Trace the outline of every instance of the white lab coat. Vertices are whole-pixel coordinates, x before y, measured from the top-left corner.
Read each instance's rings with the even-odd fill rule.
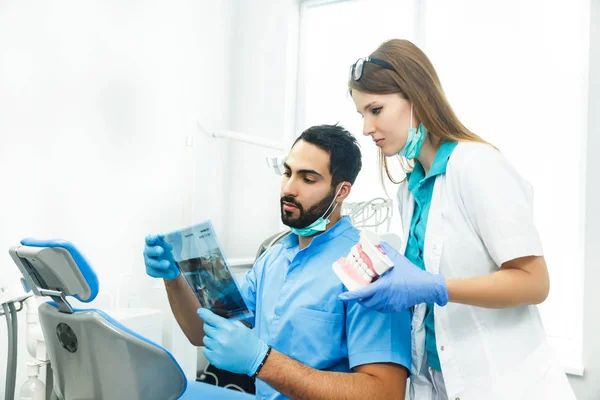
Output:
[[[461,142],[456,147],[448,163],[446,173],[436,177],[428,219],[424,248],[424,260],[427,271],[450,278],[464,278],[484,275],[498,270],[502,263],[522,256],[542,255],[542,247],[532,217],[532,189],[497,150],[487,144]],[[489,309],[452,303],[443,307],[435,306],[434,310],[437,345],[448,398],[460,400],[521,399],[526,400],[575,399],[572,389],[547,340],[537,307],[526,306],[504,309]],[[425,349],[425,332],[423,320],[426,305],[422,304],[414,308],[412,339],[411,399],[428,400],[431,396],[431,385],[423,376]],[[405,180],[398,192],[398,201],[404,236],[402,253],[405,249],[413,213],[414,200]]]

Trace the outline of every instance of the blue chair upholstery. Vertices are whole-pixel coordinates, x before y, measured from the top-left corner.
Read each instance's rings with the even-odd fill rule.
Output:
[[[99,288],[98,279],[90,264],[71,242],[59,240],[48,240],[24,239],[20,246],[11,248],[9,252],[34,294],[51,296],[54,301],[41,305],[39,309],[40,320],[54,375],[54,392],[59,399],[69,400],[82,399],[115,399],[148,400],[187,399],[248,400],[255,396],[199,382],[188,382],[180,366],[169,351],[132,331],[99,309],[72,309],[64,296],[72,296],[83,302],[90,302],[97,296]]]

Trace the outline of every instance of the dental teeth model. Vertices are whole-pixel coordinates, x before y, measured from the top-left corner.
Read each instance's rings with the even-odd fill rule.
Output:
[[[349,291],[356,290],[367,285],[376,280],[394,265],[380,247],[380,238],[374,233],[365,230],[361,230],[359,242],[352,247],[349,255],[341,258],[332,265],[333,270]]]

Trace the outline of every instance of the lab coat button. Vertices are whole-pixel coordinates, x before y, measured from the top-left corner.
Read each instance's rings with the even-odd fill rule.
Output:
[[[443,345],[440,347],[441,352],[442,351],[444,351],[444,349],[445,349]]]

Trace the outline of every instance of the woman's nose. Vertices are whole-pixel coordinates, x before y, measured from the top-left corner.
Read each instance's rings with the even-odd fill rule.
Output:
[[[374,133],[375,130],[374,125],[368,118],[365,118],[363,124],[363,135],[368,136]]]

